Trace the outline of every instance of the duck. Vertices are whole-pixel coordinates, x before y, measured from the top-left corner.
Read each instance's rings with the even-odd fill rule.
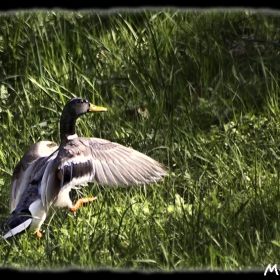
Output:
[[[168,175],[168,168],[145,154],[126,146],[105,139],[90,137],[91,138],[79,137],[76,133],[76,122],[79,117],[88,113],[97,112],[106,112],[107,108],[94,105],[83,98],[76,97],[69,100],[64,107],[60,119],[60,143],[57,149],[47,156],[38,158],[30,164],[23,174],[24,179],[21,188],[22,192],[15,208],[10,215],[7,220],[4,227],[4,238],[8,238],[29,229],[36,233],[38,237],[42,237],[40,230],[51,209],[67,207],[70,211],[75,212],[85,203],[95,201],[98,197],[84,197],[79,199],[74,204],[70,197],[70,191],[80,185],[84,185],[91,182],[111,187],[125,187],[143,185],[160,182],[164,177]],[[30,174],[31,169],[35,171]]]

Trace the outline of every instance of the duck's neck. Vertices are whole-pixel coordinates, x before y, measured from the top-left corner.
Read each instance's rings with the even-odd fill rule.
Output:
[[[60,122],[60,130],[61,144],[63,145],[67,143],[71,138],[75,138],[76,132],[75,134],[76,117],[69,115],[62,114]]]

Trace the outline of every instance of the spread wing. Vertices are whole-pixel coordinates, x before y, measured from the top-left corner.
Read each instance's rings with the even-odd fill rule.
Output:
[[[46,201],[51,204],[54,200],[60,191],[67,187],[82,184],[89,182],[96,182],[103,185],[112,186],[133,186],[151,183],[161,180],[163,176],[167,175],[165,166],[142,153],[122,145],[98,138],[84,138],[80,137],[71,140],[64,146],[60,147],[57,157],[49,162],[43,177],[41,187],[41,198],[43,203]]]

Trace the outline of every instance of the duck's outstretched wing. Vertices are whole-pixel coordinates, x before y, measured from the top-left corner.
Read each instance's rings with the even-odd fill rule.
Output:
[[[71,140],[64,146],[60,146],[58,154],[56,158],[49,162],[42,179],[41,190],[42,202],[51,204],[61,190],[67,187],[82,184],[89,182],[96,182],[103,185],[112,186],[133,186],[146,184],[158,181],[167,175],[167,168],[163,165],[142,153],[122,145],[98,138],[84,138],[80,137]]]
[[[28,184],[37,173],[40,168],[44,165],[45,158],[51,154],[59,148],[56,143],[49,141],[40,141],[30,146],[29,150],[23,156],[16,166],[13,172],[11,185],[10,188],[10,194],[9,201],[10,213],[16,208],[17,204],[25,189]]]

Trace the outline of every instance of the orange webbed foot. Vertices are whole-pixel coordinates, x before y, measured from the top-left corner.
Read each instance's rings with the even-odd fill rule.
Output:
[[[38,238],[42,238],[42,233],[38,230],[37,229],[36,234]]]
[[[78,209],[85,203],[91,202],[97,200],[97,197],[89,197],[87,198],[82,198],[77,201],[70,209],[70,211],[74,212]]]

